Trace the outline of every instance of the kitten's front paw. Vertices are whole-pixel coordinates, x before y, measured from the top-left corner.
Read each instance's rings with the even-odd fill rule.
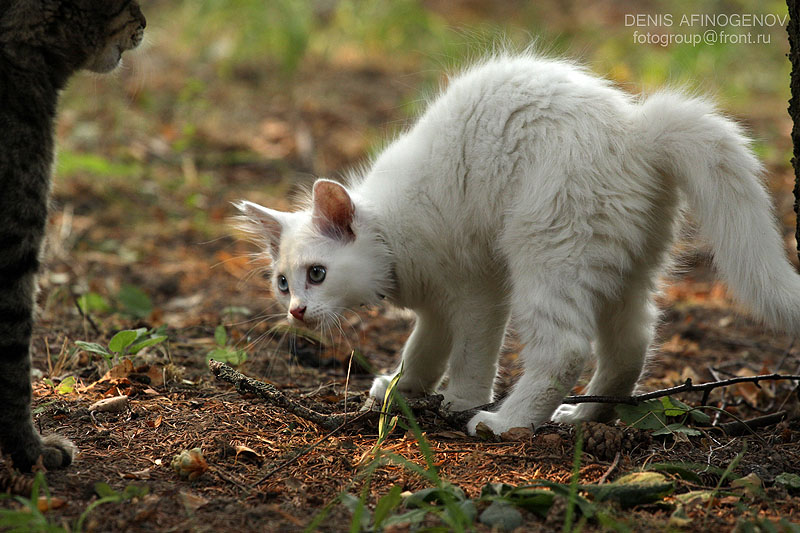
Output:
[[[385,395],[390,383],[394,376],[390,375],[383,375],[375,378],[369,392],[369,396],[373,397],[383,402]]]
[[[561,404],[552,415],[551,420],[555,422],[568,424],[577,422],[581,420],[580,415],[579,405]]]
[[[584,421],[612,422],[616,417],[615,404],[583,403],[578,405],[564,404],[560,405],[552,415],[551,420],[556,422],[569,424]]]
[[[407,398],[417,397],[426,394],[426,391],[414,381],[410,381],[402,376],[396,385],[395,390]],[[395,375],[383,375],[375,378],[370,390],[369,395],[383,402],[388,388]]]
[[[477,435],[477,427],[480,422],[484,423],[494,434],[498,436],[512,428],[517,427],[525,427],[530,428],[533,424],[508,418],[496,412],[480,411],[467,423],[467,430],[469,434],[473,436]]]
[[[444,397],[441,406],[451,411],[465,411],[481,405],[484,405],[489,402],[473,398],[466,398],[450,393],[447,389],[441,393]]]

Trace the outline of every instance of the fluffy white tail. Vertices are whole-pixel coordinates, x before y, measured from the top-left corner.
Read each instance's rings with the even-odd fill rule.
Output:
[[[793,334],[800,334],[800,277],[788,260],[772,211],[770,199],[761,182],[762,166],[749,148],[749,141],[737,124],[718,113],[712,105],[705,101],[670,92],[652,95],[639,108],[640,131],[649,151],[651,164],[684,191],[693,215],[698,220],[701,233],[712,243],[715,264],[736,296],[770,325]]]

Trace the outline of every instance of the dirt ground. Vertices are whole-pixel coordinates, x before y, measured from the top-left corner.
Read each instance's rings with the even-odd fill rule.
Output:
[[[70,469],[45,473],[51,501],[39,505],[49,526],[90,531],[301,531],[326,509],[320,531],[351,530],[352,514],[337,498],[344,492],[363,495],[370,509],[395,485],[410,493],[430,486],[430,481],[404,463],[385,462],[366,475],[378,430],[352,426],[326,437],[327,430],[215,379],[206,364],[210,351],[247,359],[235,368],[325,412],[355,411],[364,400],[373,374],[392,367],[413,323],[406,314],[382,306],[353,315],[342,331],[324,338],[286,333],[253,255],[256,250],[231,227],[232,201],[243,198],[280,208],[290,208],[292,195],[319,175],[332,176],[362,161],[375,140],[408,121],[407,103],[416,99],[424,77],[418,68],[369,60],[306,61],[292,77],[291,90],[270,70],[240,64],[219,81],[220,72],[202,61],[186,68],[179,56],[152,50],[132,59],[131,66],[110,80],[78,78],[65,96],[59,126],[59,157],[46,263],[41,277],[40,314],[33,345],[36,422],[44,433],[56,431],[74,441],[80,452]],[[800,429],[796,381],[777,381],[717,388],[706,401],[711,422],[696,426],[697,434],[644,435],[615,426],[609,432],[625,438],[612,450],[592,448],[585,438],[577,477],[582,484],[609,483],[622,475],[660,464],[693,464],[694,477],[662,469],[675,490],[657,501],[624,509],[607,503],[614,524],[589,519],[581,529],[733,531],[742,520],[800,522],[800,499],[790,486],[775,480],[784,474],[800,474]],[[714,277],[707,252],[684,243],[677,249],[682,274],[669,279],[661,299],[662,322],[643,390],[767,373],[800,374],[800,342],[769,331],[741,314]],[[502,440],[469,437],[440,418],[418,414],[439,477],[478,499],[486,483],[521,485],[539,478],[568,485],[573,478],[575,428],[553,425]],[[112,366],[105,358],[74,343],[84,341],[106,346],[118,331],[140,328],[159,329],[168,339]],[[790,167],[786,163],[770,167],[771,184],[789,243],[792,232]],[[422,467],[427,461],[413,432],[397,428],[380,446]],[[785,419],[740,436],[729,436],[715,425],[786,411]],[[557,509],[542,516],[523,510],[524,531],[562,530],[565,518]],[[762,124],[788,132],[788,120],[773,109],[754,108],[745,120],[759,132]],[[515,363],[520,346],[510,337],[497,390],[503,394],[518,374]],[[123,395],[130,400],[119,412],[89,409],[95,401]],[[197,447],[203,454],[185,464],[181,475],[172,466],[174,457]],[[747,494],[732,480],[752,473],[762,486]],[[130,485],[129,494],[92,507],[104,493],[96,484],[107,483],[118,497]],[[684,503],[680,494],[715,491],[710,498]],[[674,395],[689,405],[700,405],[699,392]],[[5,498],[0,509],[23,509],[23,503]],[[3,484],[19,484],[21,479],[6,473]],[[423,526],[442,526],[432,514]],[[475,521],[474,529],[488,532],[492,528]],[[785,150],[786,135],[775,144]]]
[[[150,489],[148,495],[122,503],[108,503],[90,512],[84,526],[87,531],[299,531],[344,489],[355,494],[362,485],[359,461],[376,445],[376,431],[344,432],[320,441],[327,431],[250,395],[242,396],[214,379],[206,368],[204,354],[210,347],[217,315],[209,311],[206,319],[169,331],[169,359],[156,353],[136,361],[141,367],[98,382],[97,362],[77,360],[68,367],[81,384],[74,393],[60,394],[41,382],[36,383],[37,420],[44,432],[56,430],[74,440],[81,452],[73,468],[46,474],[50,492],[61,505],[47,512],[52,521],[71,524],[97,496],[94,483],[104,482],[121,492],[129,484]],[[748,320],[732,315],[725,299],[708,306],[685,303],[692,298],[709,298],[705,282],[681,282],[674,290],[686,291],[686,299],[667,303],[661,334],[666,341],[656,353],[645,387],[651,389],[675,385],[692,376],[698,383],[720,377],[780,371],[796,373],[798,351],[788,337],[767,334]],[[653,463],[692,463],[727,468],[738,454],[743,454],[733,472],[739,475],[756,474],[767,487],[764,497],[748,503],[754,516],[793,519],[799,500],[774,480],[781,473],[800,473],[797,444],[800,440],[800,427],[794,419],[757,430],[753,436],[728,437],[718,430],[703,428],[701,437],[654,437],[651,441],[635,442],[616,457],[582,455],[579,481],[588,484],[610,474],[611,479]],[[409,320],[393,318],[381,308],[355,322],[352,338],[318,352],[301,343],[294,356],[287,345],[272,339],[262,341],[240,370],[270,382],[291,397],[330,405],[338,411],[346,394],[353,410],[362,400],[372,377],[356,367],[347,381],[345,358],[355,342],[374,367],[387,368],[410,328]],[[511,442],[488,442],[467,436],[442,422],[420,418],[441,476],[476,498],[487,482],[519,485],[534,479],[570,482],[575,435],[568,428],[553,426]],[[745,419],[780,410],[797,411],[796,387],[784,382],[762,386],[740,385],[728,390],[725,399],[714,393],[707,405],[723,405],[730,415]],[[394,484],[412,492],[427,486],[427,481],[401,465],[381,466],[372,477],[367,501],[373,504]],[[83,335],[84,321],[74,316],[41,320],[36,363],[46,368],[44,338],[51,347]],[[696,505],[690,515],[713,531],[732,530],[741,511],[738,497],[720,497],[710,509]],[[195,481],[182,480],[170,466],[175,455],[199,446],[210,468]],[[667,523],[673,508],[666,502],[628,511],[623,521],[635,530]],[[415,437],[402,430],[385,441],[383,448],[424,465]],[[207,285],[231,290],[224,302],[252,303],[241,298],[241,284],[226,272],[208,276]],[[119,413],[92,412],[87,408],[94,400],[126,393],[131,406]],[[334,531],[348,530],[351,516],[342,506],[336,506],[319,529]],[[699,483],[675,477],[678,493],[716,486],[720,476],[710,473]],[[525,529],[561,529],[559,518],[549,520],[527,514]],[[289,465],[281,464],[313,442],[313,449]],[[512,364],[516,348],[512,343],[504,359]],[[698,404],[699,394],[686,395],[684,402]],[[503,374],[503,386],[512,380],[512,371]],[[245,335],[250,325],[231,327]],[[145,320],[132,325],[150,326],[156,322]]]

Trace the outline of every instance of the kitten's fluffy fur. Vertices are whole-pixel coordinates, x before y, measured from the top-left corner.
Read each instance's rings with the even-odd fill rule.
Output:
[[[404,394],[435,392],[447,373],[445,400],[453,409],[465,409],[491,402],[499,349],[511,317],[524,347],[521,355],[525,372],[497,412],[479,411],[467,426],[471,434],[482,421],[497,433],[519,426],[537,426],[548,420],[608,419],[613,413],[606,404],[560,405],[594,351],[598,366],[586,392],[598,395],[630,394],[641,373],[654,330],[656,278],[665,265],[683,201],[687,203],[714,250],[715,263],[735,295],[767,323],[794,334],[800,333],[800,279],[787,260],[760,177],[762,169],[741,129],[704,100],[666,91],[638,101],[570,63],[526,55],[497,57],[481,63],[454,79],[412,128],[383,151],[366,174],[347,188],[324,179],[316,182],[310,209],[286,214],[245,202],[238,205],[273,256],[275,291],[279,301],[310,325],[328,321],[344,309],[376,301],[382,296],[417,313],[417,324],[402,353],[403,373],[398,385]],[[377,377],[369,394],[382,398],[391,376]],[[309,279],[311,265],[324,266],[328,276],[319,284]],[[279,276],[286,276],[286,293],[277,288]]]

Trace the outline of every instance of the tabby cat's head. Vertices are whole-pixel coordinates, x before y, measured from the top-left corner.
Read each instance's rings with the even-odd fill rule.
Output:
[[[288,311],[287,318],[291,323],[301,322],[314,327],[330,327],[337,321],[345,310],[376,302],[380,297],[391,293],[393,282],[391,255],[378,227],[377,218],[364,203],[353,197],[345,187],[333,181],[320,179],[314,185],[310,208],[304,211],[289,213],[277,211],[244,201],[236,205],[244,215],[244,229],[253,234],[266,249],[272,260],[272,282],[276,299]]]
[[[141,42],[146,21],[135,0],[0,0],[0,49],[18,66],[29,70],[45,68],[64,79],[77,69],[86,69],[97,72],[107,72],[115,68],[121,59],[122,53],[135,47]]]

